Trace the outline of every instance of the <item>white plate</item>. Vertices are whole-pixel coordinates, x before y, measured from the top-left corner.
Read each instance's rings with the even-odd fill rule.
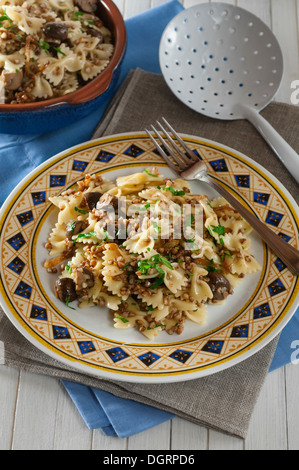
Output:
[[[83,177],[84,173],[104,173],[106,178],[114,181],[117,176],[134,173],[152,165],[159,166],[162,173],[170,177],[174,175],[155,152],[152,144],[144,133],[130,133],[106,137],[76,146],[55,156],[37,168],[18,185],[5,202],[0,213],[1,228],[0,241],[2,256],[0,263],[1,284],[1,304],[9,319],[30,342],[50,356],[85,373],[107,378],[135,382],[171,382],[192,379],[220,371],[237,363],[255,353],[277,335],[290,319],[298,306],[298,281],[268,249],[256,234],[252,235],[252,252],[262,266],[262,271],[247,276],[223,305],[208,305],[208,321],[203,327],[186,320],[183,335],[170,336],[162,331],[153,343],[134,330],[119,330],[114,328],[112,315],[104,308],[95,307],[72,310],[58,301],[54,294],[55,275],[48,273],[42,266],[48,255],[45,244],[55,221],[55,211],[48,201],[48,197],[59,193]],[[200,153],[207,164],[211,175],[222,182],[277,233],[284,237],[296,247],[298,242],[298,208],[294,200],[275,178],[264,169],[245,156],[229,148],[211,141],[185,135],[184,138],[192,148]],[[191,182],[194,192],[207,194],[212,197],[216,195],[205,183]]]

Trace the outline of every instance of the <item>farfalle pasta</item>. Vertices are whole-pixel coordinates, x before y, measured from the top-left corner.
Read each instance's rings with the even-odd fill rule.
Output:
[[[260,265],[250,251],[250,225],[222,198],[209,199],[206,195],[192,194],[188,183],[181,179],[169,180],[155,168],[146,170],[119,178],[112,182],[98,175],[87,175],[73,188],[49,199],[58,210],[57,222],[49,235],[47,246],[50,257],[45,263],[45,268],[58,274],[55,289],[56,297],[66,304],[77,300],[79,307],[99,308],[99,317],[104,313],[99,307],[106,306],[112,313],[114,327],[123,329],[136,328],[151,341],[162,331],[181,334],[186,320],[200,325],[205,323],[210,303],[224,303],[245,275],[260,270]]]
[[[34,102],[62,96],[72,92],[81,87],[100,74],[108,66],[114,51],[114,46],[111,32],[96,14],[96,0],[85,1],[81,0],[47,0],[43,1],[35,0],[0,0],[0,83],[1,101],[10,104],[18,104]]]

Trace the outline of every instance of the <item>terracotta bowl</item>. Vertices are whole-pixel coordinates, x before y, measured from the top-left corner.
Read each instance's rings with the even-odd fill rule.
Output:
[[[126,48],[127,37],[125,24],[122,15],[112,0],[98,0],[98,8],[96,13],[103,21],[112,33],[115,49],[112,57],[106,69],[99,75],[87,84],[73,92],[63,96],[26,104],[0,104],[0,133],[19,134],[32,134],[41,133],[67,126],[74,122],[84,118],[99,107],[106,99],[108,94],[115,85],[120,71],[121,64]]]

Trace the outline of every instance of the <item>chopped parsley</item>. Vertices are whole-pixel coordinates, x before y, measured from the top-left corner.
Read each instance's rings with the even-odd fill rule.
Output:
[[[92,237],[97,236],[97,233],[95,231],[91,231],[93,232],[82,233],[77,236],[73,241],[74,244],[79,238],[88,238]]]
[[[82,214],[87,214],[90,212],[88,210],[84,210],[77,207],[75,207],[75,211],[76,211]]]
[[[163,269],[159,266],[159,264],[163,264],[164,265],[170,269],[173,270],[172,264],[164,257],[159,254],[157,254],[146,260],[141,260],[137,262],[138,268],[142,275],[147,275],[149,271],[150,267],[156,269],[162,276],[158,277],[154,283],[151,287],[151,289],[153,289],[164,282],[165,273]]]
[[[66,56],[66,54],[62,51],[61,51],[60,47],[53,47],[54,50],[64,56]]]
[[[118,319],[120,319],[123,323],[127,323],[130,321],[128,320],[122,316],[120,315],[117,316],[114,317]]]
[[[47,52],[48,52],[50,48],[50,44],[48,42],[41,40],[40,41],[39,39],[38,44],[41,48]]]
[[[75,310],[77,310],[75,308],[70,306],[69,304],[70,300],[70,296],[68,296],[66,300],[66,303],[65,303],[67,307],[72,309]]]
[[[180,196],[185,195],[185,191],[183,190],[175,190],[171,184],[170,186],[165,188],[161,188],[160,186],[157,186],[158,189],[161,189],[165,191],[169,191],[175,196]]]
[[[105,241],[109,241],[110,240],[108,234],[107,230],[105,229],[103,229],[104,235],[105,233],[105,238],[104,239]]]
[[[215,226],[216,225],[211,225],[211,226],[213,230],[213,232],[217,233],[219,235],[224,235],[225,233],[225,227],[221,225]]]
[[[145,172],[150,176],[154,177],[158,177],[158,175],[157,174],[153,174],[148,171],[145,169],[144,168],[144,172]]]
[[[206,266],[205,269],[209,272],[219,272],[219,270],[213,266]]]
[[[4,15],[1,15],[0,18],[0,27],[3,27],[2,22],[4,21],[8,21],[9,23],[13,23],[12,22],[11,18],[7,15],[5,7],[4,9],[3,7]]]
[[[156,281],[152,284],[150,288],[153,290],[154,289],[160,285],[164,282],[165,272],[162,276],[158,277]]]
[[[156,232],[158,233],[162,230],[161,229],[158,225],[157,222],[153,221],[153,223],[152,224]]]
[[[71,262],[72,261],[68,261],[68,262],[65,267],[66,270],[71,274],[72,273]]]

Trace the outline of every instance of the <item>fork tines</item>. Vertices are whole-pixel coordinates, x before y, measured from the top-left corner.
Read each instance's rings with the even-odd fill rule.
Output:
[[[162,145],[162,147],[150,131],[146,129],[146,131],[150,138],[157,148],[157,149],[160,154],[166,161],[170,167],[177,171],[182,171],[187,169],[193,164],[198,161],[198,157],[190,150],[183,140],[177,133],[164,117],[161,117],[167,129],[158,121],[156,122],[161,131],[158,131],[152,124],[151,127],[154,133],[159,140]],[[175,142],[174,137],[180,145],[180,146]],[[171,137],[170,132],[172,135]],[[168,156],[167,151],[169,154]],[[172,158],[171,160],[170,155]]]

